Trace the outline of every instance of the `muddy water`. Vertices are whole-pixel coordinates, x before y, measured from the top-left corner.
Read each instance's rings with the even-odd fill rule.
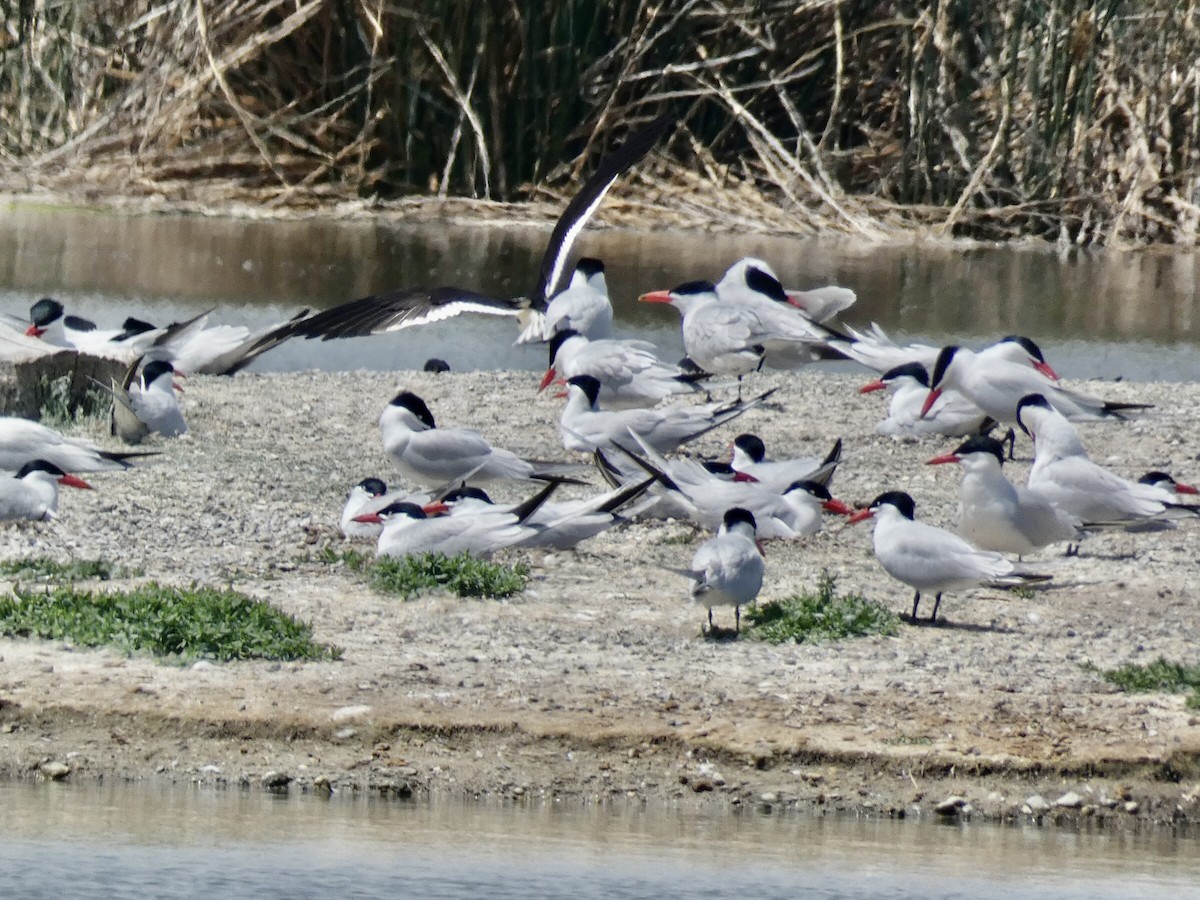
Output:
[[[809,287],[832,282],[856,289],[860,299],[844,318],[850,325],[877,322],[902,337],[979,343],[1010,333],[1030,334],[1044,344],[1061,375],[1071,377],[1194,380],[1200,372],[1200,257],[1186,252],[1056,254],[1041,248],[965,248],[919,243],[883,247],[760,236],[609,230],[585,232],[578,250],[606,260],[620,334],[655,340],[667,358],[682,355],[674,310],[635,303],[637,293],[700,277],[715,279],[729,262],[750,253],[770,260],[788,286]],[[510,297],[529,291],[548,230],[521,226],[404,225],[323,219],[271,222],[176,216],[131,216],[9,208],[0,219],[0,311],[23,314],[33,300],[50,293],[79,313],[111,326],[129,313],[157,322],[191,315],[214,306],[221,321],[261,324],[284,318],[302,307],[325,308],[362,295],[400,286],[451,284]],[[506,319],[463,317],[399,334],[350,341],[290,343],[263,358],[257,369],[394,369],[418,366],[432,355],[444,358],[456,369],[544,367],[543,350],[509,346],[516,327]]]
[[[256,791],[0,783],[0,861],[4,861],[4,895],[24,898],[248,896],[327,897],[411,896],[452,898],[497,897],[784,897],[1003,898],[1034,895],[1044,898],[1186,897],[1200,895],[1200,848],[1194,839],[1158,831],[1148,835],[1066,832],[1043,828],[957,825],[766,814],[761,811],[690,816],[636,806],[565,807],[548,804],[418,804],[350,798],[278,797]]]

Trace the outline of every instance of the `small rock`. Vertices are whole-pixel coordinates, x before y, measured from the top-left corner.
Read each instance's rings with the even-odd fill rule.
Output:
[[[221,770],[219,766],[212,764],[207,764],[199,768],[199,773],[204,774],[218,774]]]
[[[1054,805],[1059,807],[1076,809],[1082,806],[1083,802],[1083,798],[1076,792],[1070,791],[1057,799]]]
[[[192,664],[191,669],[194,671],[207,671],[215,669],[217,667],[211,661],[205,660],[199,660]]]
[[[330,716],[331,720],[335,722],[347,722],[363,718],[371,712],[372,707],[368,705],[352,705],[339,708],[333,711]]]
[[[70,768],[67,764],[56,761],[47,761],[40,765],[38,771],[42,777],[54,781],[60,781],[65,779],[70,773]]]
[[[1049,803],[1038,793],[1027,798],[1025,802],[1025,806],[1032,814],[1042,814],[1048,811],[1051,807]]]
[[[771,804],[778,802],[778,795],[774,792],[765,792],[758,797],[762,803]]]
[[[938,803],[934,808],[934,812],[939,815],[946,816],[956,816],[969,804],[965,797],[953,795]]]
[[[270,791],[281,792],[286,792],[288,786],[292,780],[291,776],[282,772],[268,771],[261,777],[261,783],[263,788]]]
[[[1140,808],[1139,802],[1131,800],[1126,802],[1125,802],[1123,807],[1126,813],[1132,814],[1137,813]]]
[[[335,732],[334,737],[338,740],[347,740],[356,736],[357,730],[352,727],[345,727]]]
[[[332,783],[328,777],[323,775],[318,775],[313,781],[313,789],[316,794],[320,796],[327,797],[331,796],[333,792],[333,787]]]
[[[716,787],[711,779],[701,777],[692,780],[690,784],[691,789],[696,793],[709,792],[713,791]]]

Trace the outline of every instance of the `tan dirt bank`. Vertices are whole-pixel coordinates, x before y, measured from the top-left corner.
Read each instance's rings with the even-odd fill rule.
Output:
[[[149,579],[232,585],[314,623],[318,638],[344,647],[344,661],[316,664],[258,662],[184,667],[51,643],[0,639],[0,774],[31,778],[47,760],[68,766],[73,780],[109,777],[260,785],[268,772],[290,775],[293,789],[386,790],[400,796],[481,796],[845,808],[911,815],[958,795],[979,815],[1069,821],[1089,817],[1120,823],[1195,821],[1200,814],[1200,716],[1181,696],[1120,694],[1084,666],[1167,659],[1195,663],[1200,632],[1197,522],[1153,534],[1108,533],[1088,540],[1077,559],[1051,548],[1031,562],[1055,580],[1029,599],[984,589],[946,598],[944,627],[902,626],[899,636],[813,646],[773,646],[747,639],[714,643],[699,636],[704,610],[688,603],[683,580],[663,567],[686,565],[701,535],[680,522],[627,525],[568,553],[518,552],[535,573],[528,591],[504,603],[433,594],[408,602],[376,594],[352,573],[317,560],[321,547],[340,544],[335,523],[348,487],[367,475],[390,476],[374,422],[399,383],[423,395],[441,424],[475,424],[495,442],[535,458],[565,458],[557,437],[558,402],[533,393],[537,375],[527,373],[243,375],[231,380],[189,378],[185,399],[192,435],[163,445],[160,464],[91,479],[98,489],[64,496],[59,521],[0,531],[3,554],[106,559],[138,568]],[[737,429],[757,431],[775,455],[823,454],[836,437],[845,439],[845,461],[833,484],[836,497],[863,505],[887,487],[909,490],[922,518],[945,525],[953,517],[959,472],[922,464],[952,441],[905,444],[873,434],[884,401],[855,393],[863,378],[813,372],[759,377],[755,386],[779,385],[778,408],[752,411],[727,433],[708,435],[693,450],[719,456]],[[1198,475],[1200,386],[1087,384],[1112,399],[1146,399],[1159,406],[1135,422],[1082,426],[1094,457],[1129,477],[1157,467],[1194,480]],[[848,527],[834,517],[814,539],[768,546],[765,599],[813,588],[822,571],[903,613],[911,592],[884,576],[871,555],[869,525]]]

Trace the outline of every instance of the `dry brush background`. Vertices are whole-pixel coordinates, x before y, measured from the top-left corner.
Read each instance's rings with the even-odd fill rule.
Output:
[[[1080,244],[1196,243],[1200,215],[1200,19],[1194,3],[1175,0],[896,0],[892,2],[663,0],[495,0],[0,0],[0,187],[90,197],[145,197],[218,206],[233,200],[289,209],[434,195],[506,200],[564,193],[632,126],[666,110],[679,116],[676,131],[623,194],[627,205],[649,204],[691,224],[880,236],[917,226],[945,234],[993,238],[1028,236]]]

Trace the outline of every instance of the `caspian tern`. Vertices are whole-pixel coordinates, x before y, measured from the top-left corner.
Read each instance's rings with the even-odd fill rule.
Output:
[[[943,592],[979,586],[1010,587],[1049,580],[1049,576],[1018,572],[1013,563],[998,553],[975,548],[962,538],[944,529],[914,520],[915,504],[910,494],[889,490],[875,498],[870,505],[851,516],[848,522],[853,523],[875,518],[873,545],[876,558],[889,575],[915,589],[911,618],[915,624],[922,592],[936,592],[934,608],[928,620],[935,622]]]
[[[523,524],[531,529],[531,533],[517,544],[523,547],[539,547],[564,550],[573,548],[584,540],[595,536],[624,520],[617,512],[646,491],[653,479],[647,479],[641,483],[619,488],[593,498],[554,502],[543,502],[523,518]],[[451,509],[452,516],[461,508],[519,514],[518,506],[495,506],[486,492],[476,487],[468,486],[454,489],[441,498]]]
[[[518,344],[542,342],[552,339],[555,335],[568,330],[593,340],[602,340],[610,337],[612,331],[613,311],[608,292],[603,263],[598,259],[586,257],[578,261],[567,288],[551,297],[542,316],[531,315],[528,323],[516,342]]]
[[[639,299],[644,302],[668,303],[680,311],[683,344],[688,357],[702,369],[714,374],[743,376],[762,367],[769,358],[790,362],[808,362],[831,334],[787,304],[782,286],[756,269],[749,269],[749,275],[762,292],[749,291],[734,301],[719,297],[715,284],[703,281],[688,282],[668,291],[644,293]],[[768,287],[774,292],[770,296],[765,292]]]
[[[956,463],[962,465],[963,475],[960,489],[957,533],[977,548],[1022,556],[1056,542],[1080,540],[1080,519],[1053,505],[1050,500],[1033,489],[1013,485],[1003,473],[1004,444],[990,437],[976,435],[951,452],[928,460],[930,465]]]
[[[37,459],[48,461],[68,472],[110,471],[131,468],[135,459],[158,454],[141,452],[113,452],[100,450],[89,441],[68,437],[39,423],[19,417],[0,416],[0,471],[15,472],[27,463]]]
[[[1159,488],[1163,491],[1162,499],[1168,502],[1182,502],[1195,497],[1200,494],[1200,490],[1189,484],[1177,481],[1169,473],[1155,470],[1144,474],[1138,479],[1139,483]]]
[[[113,395],[114,401],[112,421],[112,433],[128,443],[138,443],[150,434],[157,433],[169,438],[185,435],[188,429],[176,394],[175,371],[171,364],[163,360],[156,360],[145,365],[135,378],[136,362],[130,369],[123,386],[95,383]]]
[[[478,430],[463,428],[438,428],[426,402],[410,391],[401,391],[386,406],[378,421],[384,450],[400,473],[411,482],[430,487],[466,479],[481,483],[503,480],[525,480],[546,478],[546,473],[538,472],[533,464],[504,449],[494,448]]]
[[[822,511],[846,515],[853,512],[848,506],[831,496],[826,486],[816,481],[796,481],[779,491],[753,480],[745,481],[725,479],[710,472],[701,464],[689,458],[667,459],[639,438],[645,459],[622,446],[621,452],[640,468],[659,480],[652,492],[660,501],[644,510],[645,514],[660,517],[687,518],[706,527],[715,528],[728,508],[736,506],[750,510],[756,516],[759,536],[765,539],[792,539],[815,533],[822,528]],[[628,474],[617,475],[628,480]]]
[[[472,556],[485,557],[500,549],[518,544],[537,533],[526,521],[558,485],[552,482],[518,507],[508,510],[470,499],[455,512],[442,500],[421,506],[405,501],[395,502],[376,512],[361,513],[355,520],[366,523],[382,522],[383,526],[377,546],[377,556],[400,557],[427,552],[437,552],[452,556],[465,552]]]
[[[886,371],[877,379],[862,386],[858,391],[863,394],[885,389],[891,392],[887,417],[876,424],[875,429],[877,433],[897,438],[913,438],[924,435],[960,436],[979,433],[987,429],[992,420],[973,403],[956,390],[944,389],[937,397],[926,413],[922,416],[922,407],[929,393],[929,376],[924,366],[917,362],[908,362]]]
[[[707,376],[685,373],[680,367],[667,364],[657,358],[653,343],[637,340],[590,340],[571,329],[557,332],[549,341],[549,366],[538,389],[543,390],[557,378],[565,380],[582,375],[591,375],[600,383],[599,404],[604,409],[624,409],[654,406],[667,397],[696,391],[695,383]]]
[[[172,363],[177,372],[190,374],[232,375],[242,370],[261,355],[291,337],[297,324],[309,316],[308,310],[301,310],[297,315],[285,322],[268,325],[252,331],[244,326],[222,325],[208,325],[209,312],[202,314],[189,321],[168,326],[164,335],[156,339],[145,351],[144,361],[165,360]]]
[[[676,405],[653,409],[602,410],[597,405],[600,389],[600,382],[592,376],[584,375],[569,379],[567,399],[560,420],[560,429],[563,445],[567,450],[590,453],[599,448],[608,449],[628,443],[632,432],[660,453],[670,452],[681,445],[729,422],[765,401],[776,389],[771,390],[745,403],[692,405]]]
[[[52,345],[69,348],[98,356],[128,360],[139,357],[163,332],[136,319],[128,319],[127,326],[121,329],[100,330],[92,321],[66,314],[63,304],[52,298],[44,297],[30,307],[30,324],[26,332],[28,336],[39,338]]]
[[[379,478],[369,477],[358,482],[350,491],[339,520],[340,530],[346,539],[377,539],[382,529],[382,524],[378,522],[365,522],[357,520],[358,516],[379,511],[390,504],[404,500],[420,504],[429,502],[430,498],[426,496],[419,500],[413,495],[400,496],[394,493],[389,495],[386,483]]]
[[[742,433],[733,440],[730,469],[773,490],[782,492],[795,482],[816,481],[827,487],[841,458],[842,442],[839,438],[829,453],[822,459],[814,457],[801,457],[783,460],[767,460],[765,443],[756,434]]]
[[[1149,404],[1110,402],[1063,388],[1041,372],[1028,365],[1004,359],[988,358],[957,346],[947,346],[940,351],[930,376],[930,390],[922,407],[923,416],[929,411],[942,391],[948,388],[956,389],[992,418],[1008,425],[1016,425],[1017,405],[1022,397],[1034,393],[1041,394],[1066,417],[1079,420],[1095,420],[1107,418],[1123,418],[1123,413],[1149,408]]]
[[[693,600],[707,606],[710,633],[713,627],[712,610],[714,606],[733,606],[735,610],[735,633],[740,633],[740,607],[756,600],[762,586],[765,564],[756,537],[756,519],[750,511],[736,507],[727,510],[723,515],[718,533],[701,544],[694,555],[689,569],[683,573],[693,581],[689,594]]]
[[[936,364],[941,348],[924,344],[898,345],[877,323],[872,323],[869,332],[861,332],[849,327],[844,328],[852,340],[831,340],[830,345],[844,356],[878,372],[885,372],[910,363],[918,363],[928,373]],[[1009,335],[978,351],[978,355],[990,361],[1002,360],[1031,366],[1053,381],[1058,382],[1058,375],[1047,362],[1041,349],[1029,336]]]
[[[499,298],[455,287],[399,289],[354,300],[308,318],[292,327],[291,334],[328,339],[359,336],[396,330],[442,320],[466,312],[517,317],[523,331],[544,329],[540,324],[549,300],[559,292],[569,255],[576,239],[614,182],[649,152],[674,124],[673,117],[664,116],[649,123],[632,134],[622,146],[601,161],[596,171],[585,183],[563,212],[552,231],[543,256],[537,281],[527,297]]]
[[[88,490],[92,486],[76,476],[68,474],[60,467],[43,459],[38,459],[27,463],[12,477],[0,477],[0,520],[47,520],[55,517],[58,506],[58,490],[60,485]]]
[[[766,275],[765,281],[780,283],[776,273],[764,260],[746,256],[730,266],[715,286],[718,296],[726,302],[738,302],[763,291],[764,286],[773,298],[794,306],[815,323],[825,323],[854,304],[858,298],[853,290],[835,286],[826,286],[804,291],[785,288],[781,299],[771,284],[755,284],[765,280],[760,277]]]
[[[1017,423],[1034,442],[1035,456],[1027,484],[1056,506],[1087,524],[1137,523],[1149,519],[1197,511],[1187,505],[1172,502],[1164,497],[1159,487],[1128,480],[1098,465],[1090,459],[1075,427],[1042,394],[1032,394],[1020,399],[1017,409]]]

